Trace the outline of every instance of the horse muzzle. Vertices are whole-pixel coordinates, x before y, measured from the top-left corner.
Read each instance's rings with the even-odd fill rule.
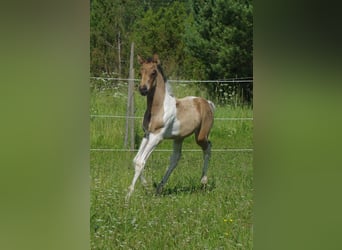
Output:
[[[148,89],[146,85],[142,86],[139,86],[139,91],[142,96],[146,96],[148,93]]]

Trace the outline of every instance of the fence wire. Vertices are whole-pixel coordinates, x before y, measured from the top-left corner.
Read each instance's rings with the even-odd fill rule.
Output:
[[[129,119],[141,119],[144,117],[140,116],[132,116],[114,115],[90,115],[90,117],[106,118],[110,118]],[[213,119],[218,120],[229,120],[233,121],[242,120],[253,120],[253,118],[251,117],[234,117],[230,118],[226,117],[220,117],[216,118],[216,117]]]
[[[94,151],[121,152],[136,152],[139,150],[137,149],[132,150],[128,149],[124,149],[106,148],[91,148],[90,151]],[[254,150],[250,148],[232,148],[230,149],[212,149],[211,152],[251,152]],[[202,152],[202,150],[198,149],[182,149],[182,152]],[[155,149],[154,152],[173,152],[173,150],[171,149]]]
[[[169,83],[253,83],[253,78],[249,77],[243,78],[226,79],[218,80],[168,80]],[[93,118],[103,118],[126,119],[143,119],[143,116],[132,116],[120,115],[98,114],[91,114],[90,117]],[[90,151],[95,152],[137,152],[137,149],[132,150],[132,149],[105,148],[91,148]],[[102,80],[108,80],[119,81],[123,83],[128,83],[128,81],[132,81],[139,82],[141,79],[136,79],[108,77],[90,77],[91,79]],[[212,152],[253,152],[253,148],[230,148],[228,149],[212,149]],[[213,119],[224,121],[253,121],[253,117],[216,117]],[[183,149],[182,152],[201,152],[201,149]],[[172,152],[172,149],[155,149],[154,152]]]
[[[251,83],[253,82],[253,78],[247,78],[236,78],[232,79],[212,80],[168,80],[169,83]],[[90,79],[101,80],[112,80],[124,82],[133,81],[138,82],[142,79],[128,78],[122,78],[104,77],[90,77]]]

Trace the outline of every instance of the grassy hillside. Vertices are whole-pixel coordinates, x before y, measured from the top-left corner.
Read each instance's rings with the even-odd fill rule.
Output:
[[[213,152],[208,172],[209,183],[206,189],[202,188],[200,184],[202,165],[202,152],[183,152],[179,165],[172,174],[163,191],[162,195],[156,197],[154,184],[159,183],[168,164],[170,152],[154,152],[147,162],[144,174],[150,186],[145,190],[139,180],[128,207],[125,206],[124,199],[134,173],[132,162],[135,153],[125,152],[91,151],[91,212],[90,216],[91,226],[91,249],[252,249],[252,221],[253,191],[252,152]],[[252,148],[252,121],[237,121],[215,120],[210,139],[213,145],[213,149],[246,148]],[[124,115],[126,111],[127,91],[127,85],[123,84],[104,84],[99,88],[92,87],[90,114],[97,114]],[[125,119],[92,117],[90,134],[91,142],[91,148],[123,148]],[[234,108],[227,106],[217,106],[215,117],[252,117],[252,110],[243,108]],[[174,84],[173,88],[176,96],[197,95],[207,97],[205,91],[196,85]],[[136,116],[142,116],[145,109],[145,98],[136,93]],[[135,119],[136,136],[136,148],[138,148],[142,134],[140,119]],[[183,149],[199,149],[192,136],[185,140]],[[156,149],[172,149],[172,141],[165,140]]]

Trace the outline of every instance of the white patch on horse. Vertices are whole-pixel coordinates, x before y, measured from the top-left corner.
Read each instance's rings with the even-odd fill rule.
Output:
[[[178,120],[176,116],[177,112],[176,107],[176,99],[172,96],[166,90],[164,102],[163,104],[164,110],[163,120],[165,125],[163,132],[165,138],[171,138],[179,135],[180,122]]]

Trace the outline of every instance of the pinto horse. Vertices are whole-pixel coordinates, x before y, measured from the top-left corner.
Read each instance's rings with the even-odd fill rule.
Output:
[[[144,115],[143,122],[143,127],[145,134],[140,146],[138,152],[133,161],[135,169],[135,173],[131,184],[128,189],[126,200],[128,200],[134,190],[135,184],[139,176],[144,186],[146,186],[146,181],[142,173],[146,162],[148,158],[157,145],[164,139],[174,139],[173,152],[170,159],[170,164],[165,174],[157,188],[157,194],[161,192],[164,185],[180,159],[183,140],[188,136],[194,133],[197,144],[202,148],[204,161],[203,166],[201,181],[203,185],[207,184],[207,172],[211,151],[211,144],[208,137],[213,124],[215,107],[212,102],[200,97],[187,97],[180,99],[176,99],[170,91],[164,74],[159,61],[158,55],[155,54],[152,59],[145,60],[138,55],[138,61],[141,66],[141,82],[139,86],[139,91],[141,95],[147,97],[147,108]]]

